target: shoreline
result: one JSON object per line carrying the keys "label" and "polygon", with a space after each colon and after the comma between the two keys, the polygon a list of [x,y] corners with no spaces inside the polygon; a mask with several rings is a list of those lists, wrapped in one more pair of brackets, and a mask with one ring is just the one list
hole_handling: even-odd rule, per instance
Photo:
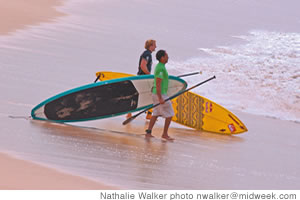
{"label": "shoreline", "polygon": [[12,156],[6,153],[0,152],[0,161],[1,165],[0,176],[2,181],[0,181],[0,188],[6,190],[46,190],[97,190],[118,189],[114,187],[102,184],[98,182],[79,176],[62,172],[55,169],[44,166],[25,160],[20,159]]}
{"label": "shoreline", "polygon": [[[94,181],[87,178],[59,171],[54,168],[48,167],[26,160],[14,157],[14,156],[0,151],[0,161],[1,165],[0,176],[2,181],[0,181],[0,188],[7,190],[23,189],[27,190],[54,189],[61,189],[65,190],[76,189],[117,189],[117,188]],[[1,5],[0,20],[0,36],[4,36],[14,34],[17,30],[25,29],[32,25],[38,25],[42,23],[52,22],[55,18],[68,15],[57,10],[56,7],[63,6],[65,0],[29,0],[25,2],[21,2],[16,0],[12,0],[8,1],[0,0]]]}
{"label": "shoreline", "polygon": [[64,5],[64,0],[30,0],[26,1],[9,0],[11,1],[0,0],[1,7],[0,18],[0,35],[8,35],[12,34],[18,30],[27,28],[31,25],[36,25],[47,22],[51,22],[55,18],[68,15],[61,12],[55,8]]}
{"label": "shoreline", "polygon": [[[69,16],[56,10],[57,6],[65,5],[66,0],[30,0],[25,3],[14,0],[7,2],[0,0],[2,6],[0,14],[1,18],[0,36],[5,40],[12,35],[12,48],[3,47],[2,55],[3,64],[0,68],[4,70],[2,84],[4,94],[1,99],[2,132],[0,141],[1,189],[134,189],[233,189],[291,189],[297,186],[299,169],[296,168],[299,136],[298,132],[300,124],[274,118],[230,109],[250,130],[244,134],[230,136],[191,130],[175,123],[171,123],[170,132],[176,139],[174,143],[166,144],[159,141],[164,126],[161,118],[153,131],[158,140],[148,143],[140,136],[147,125],[143,116],[128,126],[122,126],[120,122],[124,121],[125,115],[118,118],[105,119],[68,126],[12,119],[7,115],[28,115],[32,107],[49,95],[81,83],[94,80],[93,71],[112,69],[118,71],[125,70],[125,66],[134,66],[126,68],[126,72],[135,73],[138,54],[146,37],[153,35],[159,42],[159,46],[170,50],[170,55],[180,60],[201,54],[197,48],[239,42],[230,36],[234,32],[238,33],[251,27],[282,28],[281,23],[275,23],[264,14],[265,7],[261,3],[239,2],[233,4],[235,9],[219,6],[216,10],[213,1],[207,1],[201,5],[202,13],[197,9],[182,5],[185,9],[179,22],[171,15],[166,16],[168,26],[164,29],[147,30],[145,26],[134,26],[140,24],[139,13],[131,14],[124,7],[125,2],[118,4],[105,1],[103,5],[98,5],[96,1],[80,3],[74,7],[75,17],[70,17],[70,29],[66,26],[65,32],[60,33],[55,31],[55,37],[40,37],[39,32],[33,37],[15,39],[14,35],[20,35],[24,32],[31,31],[31,26],[50,25],[63,20],[61,16]],[[246,12],[248,3],[251,8],[260,8],[257,17],[252,17],[253,12]],[[144,12],[145,2],[132,6],[133,10]],[[161,13],[151,17],[151,21],[159,22],[164,13],[162,8]],[[184,14],[189,11],[199,17],[195,19]],[[170,4],[170,11],[177,11],[178,5]],[[138,32],[133,40],[131,29]],[[82,37],[88,30],[91,38]],[[97,16],[95,21],[85,14]],[[240,20],[235,17],[246,11]],[[47,32],[44,36],[53,36],[51,32]],[[155,8],[156,4],[150,5],[148,9]],[[274,5],[271,13],[277,13]],[[118,14],[112,17],[111,10]],[[85,125],[93,127],[86,130]],[[116,54],[123,55],[116,59]],[[228,13],[237,15],[222,15]],[[173,29],[175,34],[169,34]],[[175,31],[180,28],[183,32]],[[187,30],[192,29],[191,35]]]}

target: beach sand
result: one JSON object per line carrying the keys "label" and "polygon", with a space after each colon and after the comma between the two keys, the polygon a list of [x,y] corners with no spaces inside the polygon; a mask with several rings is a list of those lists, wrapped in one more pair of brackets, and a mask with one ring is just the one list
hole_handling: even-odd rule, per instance
{"label": "beach sand", "polygon": [[[172,123],[170,129],[170,135],[176,139],[174,143],[162,143],[159,138],[164,124],[161,118],[152,133],[157,137],[148,143],[142,136],[147,125],[143,115],[126,126],[120,125],[125,116],[87,122],[91,128],[86,128],[80,123],[68,125],[21,119],[13,119],[7,116],[28,116],[33,107],[47,98],[59,93],[95,81],[95,72],[108,70],[130,73],[136,73],[138,57],[143,49],[144,40],[152,37],[158,41],[158,47],[167,49],[173,60],[182,60],[203,54],[197,49],[231,44],[241,41],[231,36],[244,34],[253,29],[265,29],[279,31],[298,32],[297,6],[282,7],[282,1],[225,1],[198,1],[190,2],[169,0],[163,3],[159,1],[133,1],[132,5],[125,1],[77,1],[70,7],[70,13],[74,13],[74,17],[41,27],[34,26],[29,32],[24,31],[15,37],[6,37],[6,35],[29,26],[52,21],[65,14],[57,11],[54,7],[62,5],[63,1],[40,0],[21,2],[0,0],[1,4],[0,20],[0,34],[5,35],[0,51],[1,87],[0,108],[0,148],[5,154],[0,154],[0,189],[110,189],[101,183],[111,183],[122,189],[299,189],[299,134],[300,124],[241,112],[234,112],[245,124],[249,131],[243,134],[230,136],[197,131]],[[16,156],[26,160],[19,160],[6,154],[8,152]],[[99,183],[78,177],[77,175],[99,181]],[[277,15],[282,11],[284,7],[285,14]],[[52,166],[59,171],[43,166]],[[203,74],[198,80],[205,79]],[[199,94],[214,100],[202,94],[200,89]],[[234,88],[229,82],[228,87]],[[194,7],[195,2],[199,7]],[[155,14],[150,13],[155,10]]]}
{"label": "beach sand", "polygon": [[14,31],[25,28],[30,25],[36,25],[45,22],[51,22],[55,17],[64,16],[65,14],[56,10],[55,7],[63,5],[63,0],[28,0],[24,1],[12,0],[8,1],[4,0],[0,0],[1,9],[0,16],[0,33],[1,35],[13,33]]}
{"label": "beach sand", "polygon": [[[77,176],[57,171],[51,168],[45,167],[38,164],[12,157],[7,154],[0,153],[0,189],[25,189],[29,190],[36,189],[117,189],[109,186]],[[0,16],[0,35],[5,35],[10,34],[20,29],[23,29],[30,25],[37,25],[46,22],[52,22],[57,17],[65,16],[65,14],[56,10],[55,7],[63,5],[63,0],[28,0],[24,1],[12,0],[7,1],[5,0],[0,0],[1,9]]]}
{"label": "beach sand", "polygon": [[1,167],[0,174],[1,179],[0,184],[0,189],[11,190],[24,190],[22,189],[31,190],[51,190],[56,189],[61,190],[76,190],[80,189],[85,190],[114,189],[117,189],[97,182],[73,175],[64,173],[53,169],[30,162],[9,156],[8,154],[0,153],[0,163]]}

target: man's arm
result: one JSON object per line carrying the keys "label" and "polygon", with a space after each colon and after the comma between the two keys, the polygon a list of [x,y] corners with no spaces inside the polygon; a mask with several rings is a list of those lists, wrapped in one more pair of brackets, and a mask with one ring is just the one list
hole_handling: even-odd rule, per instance
{"label": "man's arm", "polygon": [[145,74],[150,74],[149,70],[148,72],[147,64],[147,60],[143,58],[142,58],[140,67]]}
{"label": "man's arm", "polygon": [[161,85],[162,79],[160,78],[156,78],[156,88],[157,94],[160,104],[164,104],[165,102],[161,95]]}

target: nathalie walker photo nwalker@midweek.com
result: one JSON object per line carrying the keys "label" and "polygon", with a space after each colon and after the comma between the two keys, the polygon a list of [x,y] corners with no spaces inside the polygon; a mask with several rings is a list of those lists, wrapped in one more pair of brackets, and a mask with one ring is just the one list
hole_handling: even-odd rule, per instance
{"label": "nathalie walker photo nwalker@midweek.com", "polygon": [[285,194],[276,192],[268,191],[259,191],[254,192],[247,191],[249,192],[244,192],[240,191],[239,193],[234,191],[214,192],[216,191],[193,191],[189,192],[185,191],[177,192],[171,191],[149,192],[140,191],[130,192],[122,192],[124,193],[113,191],[109,192],[108,190],[104,192],[100,192],[100,200],[120,199],[127,200],[136,199],[149,200],[147,199],[156,200],[154,199],[163,200],[176,200],[209,199],[297,199],[296,194],[287,193]]}

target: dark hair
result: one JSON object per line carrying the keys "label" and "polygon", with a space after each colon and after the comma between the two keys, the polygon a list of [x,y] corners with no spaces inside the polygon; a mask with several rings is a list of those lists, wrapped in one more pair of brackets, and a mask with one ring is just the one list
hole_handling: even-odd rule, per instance
{"label": "dark hair", "polygon": [[166,55],[166,51],[164,50],[159,50],[156,54],[156,58],[159,62],[161,58]]}

